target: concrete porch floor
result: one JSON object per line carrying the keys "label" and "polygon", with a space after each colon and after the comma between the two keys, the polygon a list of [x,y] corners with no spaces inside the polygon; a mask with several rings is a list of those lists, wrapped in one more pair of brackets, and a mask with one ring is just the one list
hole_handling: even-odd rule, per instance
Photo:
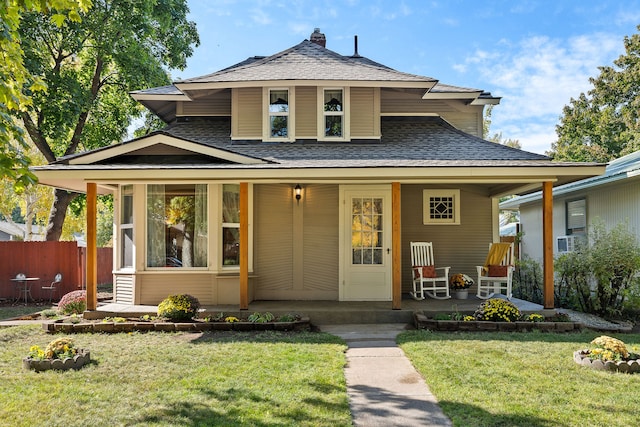
{"label": "concrete porch floor", "polygon": [[[428,317],[440,313],[449,313],[458,312],[471,315],[483,300],[471,295],[465,300],[452,299],[440,300],[428,298],[421,301],[414,300],[408,296],[402,300],[402,308],[398,310],[392,310],[390,301],[363,301],[351,302],[329,301],[254,301],[249,304],[249,309],[240,311],[237,305],[203,306],[204,313],[223,313],[228,316],[244,317],[254,312],[270,312],[276,316],[290,313],[301,314],[309,317],[312,324],[356,324],[397,323],[413,323],[413,313],[417,311],[423,311]],[[96,312],[85,313],[94,318],[100,318],[110,316],[137,317],[147,314],[157,314],[157,305],[130,305],[107,302],[99,304]],[[512,302],[524,313],[544,313],[543,306],[526,301],[512,298]]]}

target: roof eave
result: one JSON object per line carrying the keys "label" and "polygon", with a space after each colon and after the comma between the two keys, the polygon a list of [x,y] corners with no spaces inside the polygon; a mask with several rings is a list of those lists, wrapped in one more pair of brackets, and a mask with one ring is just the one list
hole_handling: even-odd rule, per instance
{"label": "roof eave", "polygon": [[315,80],[295,79],[289,80],[266,80],[244,81],[228,81],[185,83],[176,83],[177,88],[187,94],[190,91],[212,89],[276,86],[323,86],[330,85],[335,86],[358,87],[380,87],[424,89],[428,91],[438,82],[434,80],[416,81],[365,80],[331,80],[319,79]]}

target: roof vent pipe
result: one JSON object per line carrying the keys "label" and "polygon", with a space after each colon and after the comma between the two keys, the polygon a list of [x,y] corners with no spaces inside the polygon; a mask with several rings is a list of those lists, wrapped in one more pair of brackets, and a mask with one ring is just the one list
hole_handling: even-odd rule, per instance
{"label": "roof vent pipe", "polygon": [[361,57],[358,52],[358,37],[356,34],[354,37],[354,53],[353,57]]}

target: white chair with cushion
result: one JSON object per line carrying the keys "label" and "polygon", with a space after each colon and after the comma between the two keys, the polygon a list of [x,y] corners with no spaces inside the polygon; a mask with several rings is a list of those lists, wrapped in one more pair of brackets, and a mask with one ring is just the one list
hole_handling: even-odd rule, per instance
{"label": "white chair with cushion", "polygon": [[59,273],[54,277],[54,279],[49,286],[42,286],[43,291],[44,290],[48,290],[50,298],[49,299],[49,303],[51,303],[53,298],[53,296],[62,280],[62,275],[63,274]]}
{"label": "white chair with cushion", "polygon": [[505,294],[509,301],[512,297],[512,276],[515,269],[514,262],[514,252],[513,243],[501,243],[491,243],[488,254],[483,266],[477,266],[478,281],[477,296],[482,299],[490,298],[497,294]]}
{"label": "white chair with cushion", "polygon": [[419,300],[425,299],[425,294],[431,298],[440,299],[446,299],[451,298],[449,290],[448,279],[450,267],[435,267],[432,242],[410,242],[411,251],[412,273],[413,292],[409,293],[414,299]]}

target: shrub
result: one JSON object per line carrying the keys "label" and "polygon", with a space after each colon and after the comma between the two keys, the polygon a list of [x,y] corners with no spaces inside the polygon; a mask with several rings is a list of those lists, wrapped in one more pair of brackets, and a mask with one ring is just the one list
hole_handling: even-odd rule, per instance
{"label": "shrub", "polygon": [[77,290],[66,294],[62,297],[58,304],[58,311],[62,314],[68,315],[73,314],[82,314],[86,309],[86,290]]}
{"label": "shrub", "polygon": [[635,235],[628,230],[625,224],[619,224],[610,230],[606,230],[602,221],[596,221],[591,225],[590,245],[584,244],[578,245],[574,252],[561,255],[555,262],[555,269],[558,274],[560,285],[567,288],[567,304],[573,303],[575,307],[585,312],[608,316],[615,316],[620,314],[625,304],[625,299],[638,293],[639,280],[637,274],[640,270],[640,250]]}
{"label": "shrub", "polygon": [[270,322],[274,320],[274,316],[272,313],[268,312],[264,313],[255,312],[248,317],[248,321],[254,323],[266,323]]}
{"label": "shrub", "polygon": [[543,288],[543,277],[541,265],[537,261],[525,256],[522,260],[516,260],[515,269],[513,276],[513,296],[517,298],[536,303],[542,304],[543,300],[542,290]]}
{"label": "shrub", "polygon": [[496,298],[491,298],[481,303],[480,305],[474,314],[474,319],[482,321],[497,321],[512,322],[517,321],[520,317],[520,311],[514,304],[507,300]]}
{"label": "shrub", "polygon": [[200,307],[200,304],[197,298],[187,294],[180,294],[176,295],[171,295],[161,302],[158,307],[158,316],[166,318],[173,321],[181,321],[193,319],[197,314]]}

